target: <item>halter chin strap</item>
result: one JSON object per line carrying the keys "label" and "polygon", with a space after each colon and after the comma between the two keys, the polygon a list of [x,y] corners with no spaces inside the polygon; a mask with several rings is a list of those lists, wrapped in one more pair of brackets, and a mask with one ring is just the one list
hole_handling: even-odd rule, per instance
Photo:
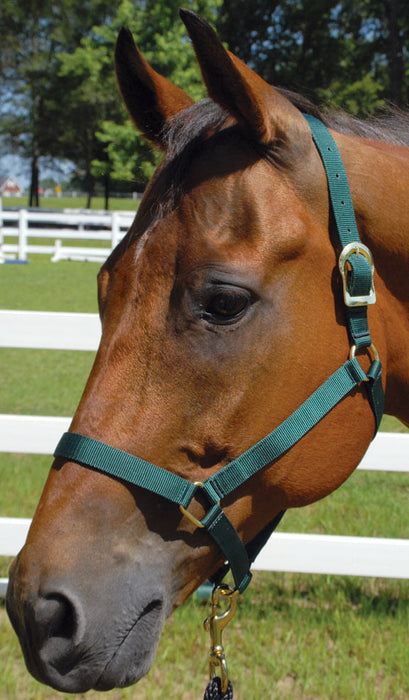
{"label": "halter chin strap", "polygon": [[[161,467],[89,437],[70,432],[63,434],[54,454],[98,470],[150,491],[179,505],[183,515],[187,517],[199,528],[205,528],[224,554],[227,563],[226,568],[231,568],[236,587],[242,593],[251,580],[250,565],[283,515],[279,514],[252,542],[244,546],[235,528],[221,508],[221,501],[261,470],[276,461],[292,447],[357,386],[364,382],[375,418],[376,432],[383,412],[384,398],[381,377],[381,364],[370,337],[367,319],[367,305],[375,302],[372,255],[360,242],[347,179],[342,160],[334,140],[324,125],[312,116],[304,115],[310,126],[314,141],[320,154],[326,171],[331,204],[342,250],[340,257],[340,268],[344,284],[344,297],[351,347],[349,359],[282,423],[268,435],[205,481],[193,483]],[[188,510],[192,501],[199,494],[201,504],[207,503],[205,515],[199,520]],[[364,372],[355,355],[366,350],[373,358],[368,374]]]}

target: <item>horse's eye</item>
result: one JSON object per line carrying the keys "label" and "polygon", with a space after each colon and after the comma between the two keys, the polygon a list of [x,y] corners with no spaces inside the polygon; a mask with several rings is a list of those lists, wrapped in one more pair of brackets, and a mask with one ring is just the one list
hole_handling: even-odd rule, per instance
{"label": "horse's eye", "polygon": [[250,294],[246,290],[228,289],[219,291],[208,298],[204,310],[204,317],[209,321],[217,324],[230,323],[240,319],[250,304]]}

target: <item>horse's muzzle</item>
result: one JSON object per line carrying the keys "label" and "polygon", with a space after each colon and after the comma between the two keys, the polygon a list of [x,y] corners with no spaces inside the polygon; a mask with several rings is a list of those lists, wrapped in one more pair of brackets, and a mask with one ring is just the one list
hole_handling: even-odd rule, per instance
{"label": "horse's muzzle", "polygon": [[10,573],[10,581],[7,594],[7,610],[22,647],[28,669],[37,680],[63,692],[81,693],[91,689],[108,690],[133,684],[148,672],[154,660],[158,641],[167,615],[164,592],[158,585],[144,575],[144,581],[138,580],[134,571],[117,571],[115,576],[103,574],[99,580],[77,580],[76,585],[71,581],[36,582],[28,579],[17,559]]}

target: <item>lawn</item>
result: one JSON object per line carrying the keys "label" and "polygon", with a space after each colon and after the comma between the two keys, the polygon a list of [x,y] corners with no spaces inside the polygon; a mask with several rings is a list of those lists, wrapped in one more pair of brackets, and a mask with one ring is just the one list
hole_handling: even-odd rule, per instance
{"label": "lawn", "polygon": [[[253,582],[241,601],[238,614],[224,634],[236,700],[287,699],[306,700],[402,700],[409,697],[409,581],[256,572]],[[407,474],[393,474],[357,472],[335,493],[323,501],[287,514],[279,529],[289,531],[393,537],[407,537],[409,532],[409,479]],[[93,354],[85,352],[35,351],[1,349],[0,355],[2,374],[0,385],[0,412],[46,415],[70,415],[74,411],[92,363]],[[146,679],[132,689],[87,694],[88,700],[125,698],[137,700],[198,700],[203,696],[206,680],[207,637],[200,627],[207,608],[193,596],[168,622],[160,645],[156,664]],[[28,265],[0,265],[0,296],[2,308],[96,312],[96,264],[65,262],[51,264],[47,258],[33,257]],[[0,516],[31,517],[49,468],[50,458],[46,456],[0,454]],[[36,683],[25,670],[20,651],[4,610],[4,604],[0,602],[0,684],[2,696],[7,700],[41,700],[86,697],[58,693]],[[382,429],[399,429],[397,422],[386,418]],[[0,575],[5,575],[7,561],[3,559]]]}
{"label": "lawn", "polygon": [[[83,209],[86,207],[87,199],[85,195],[77,197],[40,197],[40,208],[49,209],[60,209],[64,208],[79,209]],[[135,211],[137,206],[136,201],[130,198],[118,198],[112,197],[109,201],[109,207],[110,211],[117,210]],[[28,203],[27,197],[8,197],[3,199],[3,207],[15,207],[28,208]],[[105,201],[103,197],[93,197],[91,201],[91,209],[96,210],[105,210]]]}

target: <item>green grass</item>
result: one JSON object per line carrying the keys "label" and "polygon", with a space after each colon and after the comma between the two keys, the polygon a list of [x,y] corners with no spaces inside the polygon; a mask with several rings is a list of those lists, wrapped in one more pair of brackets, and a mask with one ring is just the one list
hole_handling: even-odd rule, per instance
{"label": "green grass", "polygon": [[[284,698],[310,700],[403,700],[408,697],[409,685],[407,662],[409,607],[407,588],[404,583],[342,578],[258,573],[239,605],[237,616],[225,632],[226,652],[237,700],[280,700]],[[149,675],[133,688],[102,693],[90,692],[86,696],[90,700],[117,700],[124,698],[135,700],[200,700],[206,684],[206,650],[208,642],[200,623],[206,613],[206,607],[193,597],[168,622],[160,644],[156,663]],[[61,694],[46,688],[31,679],[23,668],[17,643],[11,634],[4,616],[0,616],[0,657],[2,693],[7,700],[43,700],[63,698],[81,698],[85,696]]]}
{"label": "green grass", "polygon": [[[60,209],[64,208],[83,209],[86,207],[87,199],[85,195],[77,197],[42,197],[40,200],[40,208],[49,209]],[[137,205],[135,200],[131,199],[111,197],[109,201],[109,210],[118,210],[135,211]],[[7,197],[2,200],[4,208],[9,207],[15,207],[28,208],[28,201],[27,197]],[[105,200],[101,197],[93,197],[91,203],[91,209],[96,210],[105,210]]]}
{"label": "green grass", "polygon": [[0,292],[1,308],[6,309],[50,311],[66,311],[97,312],[97,293],[96,278],[100,265],[96,263],[63,261],[52,264],[47,256],[32,255],[28,264],[24,265],[9,265],[5,264],[0,267]]}
{"label": "green grass", "polygon": [[[235,692],[235,700],[289,699],[302,700],[403,700],[409,697],[409,581],[257,572],[251,585],[239,605],[239,612],[225,633],[225,641]],[[341,488],[323,501],[287,514],[279,529],[287,531],[369,536],[407,537],[409,530],[409,480],[407,474],[356,472]],[[60,415],[70,415],[74,411],[89,372],[93,353],[13,350],[0,350],[2,373],[0,384],[0,412]],[[147,678],[131,689],[106,693],[87,693],[87,700],[131,700],[197,700],[203,696],[206,680],[207,638],[200,626],[207,609],[193,596],[169,621],[161,640],[156,664]],[[47,258],[33,257],[29,265],[0,265],[0,296],[2,308],[60,311],[96,311],[96,264],[64,262],[52,265]],[[48,456],[0,454],[0,515],[31,518],[41,492],[51,461]],[[51,700],[86,697],[58,693],[36,683],[25,670],[20,650],[5,613],[4,604],[0,602],[0,679],[1,697],[7,700]],[[397,430],[400,426],[394,419],[385,418],[382,429]],[[5,557],[0,564],[0,575],[5,575],[9,560]]]}

